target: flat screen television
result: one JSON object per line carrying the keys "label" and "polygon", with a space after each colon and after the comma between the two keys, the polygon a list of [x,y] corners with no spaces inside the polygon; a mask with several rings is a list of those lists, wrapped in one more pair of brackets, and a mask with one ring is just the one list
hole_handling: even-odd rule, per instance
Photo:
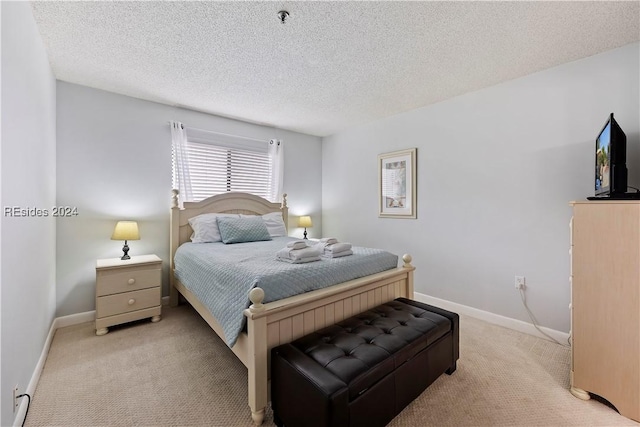
{"label": "flat screen television", "polygon": [[607,119],[602,129],[596,138],[595,155],[595,198],[603,198],[607,199],[616,198],[628,198],[627,187],[626,144],[626,136],[614,118],[614,114],[612,112]]}

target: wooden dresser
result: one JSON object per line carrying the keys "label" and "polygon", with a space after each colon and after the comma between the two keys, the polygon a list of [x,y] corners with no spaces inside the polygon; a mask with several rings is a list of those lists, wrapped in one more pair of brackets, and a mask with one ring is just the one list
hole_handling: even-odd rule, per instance
{"label": "wooden dresser", "polygon": [[122,260],[118,258],[106,259],[98,259],[96,265],[96,335],[103,335],[107,333],[109,326],[151,317],[152,323],[161,320],[161,280],[162,260],[155,255],[142,255],[140,256],[133,256],[128,260]]}
{"label": "wooden dresser", "polygon": [[572,353],[571,392],[577,397],[589,400],[589,392],[602,397],[611,403],[624,416],[640,422],[640,201],[586,201],[571,203],[573,210],[571,241],[572,331]]}

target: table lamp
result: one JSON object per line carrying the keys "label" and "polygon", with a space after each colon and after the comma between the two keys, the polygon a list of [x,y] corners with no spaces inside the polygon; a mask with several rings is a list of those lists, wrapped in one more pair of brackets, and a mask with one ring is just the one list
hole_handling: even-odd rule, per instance
{"label": "table lamp", "polygon": [[121,260],[127,260],[131,257],[128,255],[129,247],[127,244],[128,240],[140,240],[138,226],[136,221],[118,221],[116,225],[113,233],[110,240],[124,240],[124,244],[123,249],[124,254],[121,258]]}
{"label": "table lamp", "polygon": [[306,228],[311,228],[312,226],[311,216],[300,216],[298,222],[298,226],[300,227],[304,227],[304,239],[307,239],[307,232]]}

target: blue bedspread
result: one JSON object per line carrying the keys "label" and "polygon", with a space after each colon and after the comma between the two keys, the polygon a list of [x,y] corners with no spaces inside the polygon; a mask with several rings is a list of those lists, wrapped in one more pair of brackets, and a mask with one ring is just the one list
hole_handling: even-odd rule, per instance
{"label": "blue bedspread", "polygon": [[174,260],[176,276],[209,310],[223,328],[227,345],[232,348],[244,326],[245,318],[242,311],[250,305],[248,297],[249,291],[255,287],[261,287],[265,292],[265,303],[333,285],[380,272],[397,267],[398,256],[383,250],[353,246],[353,255],[340,258],[329,259],[303,264],[291,264],[274,259],[276,252],[285,247],[288,242],[295,239],[287,237],[277,237],[270,241],[231,244],[215,243],[184,243],[177,249]]}

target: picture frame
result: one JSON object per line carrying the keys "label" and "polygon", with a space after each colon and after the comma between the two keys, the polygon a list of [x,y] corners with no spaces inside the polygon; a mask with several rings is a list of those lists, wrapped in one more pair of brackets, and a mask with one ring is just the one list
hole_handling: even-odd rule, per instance
{"label": "picture frame", "polygon": [[386,153],[378,155],[378,173],[379,217],[388,218],[417,219],[416,200],[416,162],[417,148],[412,148],[403,150]]}

